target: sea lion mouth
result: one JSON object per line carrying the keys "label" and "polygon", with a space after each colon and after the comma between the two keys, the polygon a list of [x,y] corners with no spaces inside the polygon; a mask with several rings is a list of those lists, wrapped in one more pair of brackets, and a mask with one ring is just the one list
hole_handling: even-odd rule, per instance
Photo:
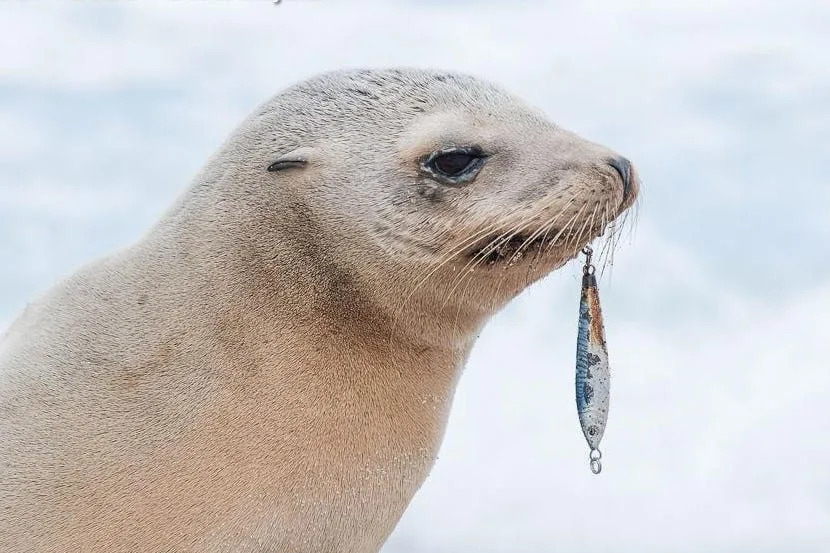
{"label": "sea lion mouth", "polygon": [[559,229],[551,229],[544,232],[532,232],[513,234],[506,233],[492,235],[482,240],[468,251],[468,257],[485,265],[493,265],[503,263],[516,263],[532,254],[534,259],[544,255],[556,246],[562,246],[575,241],[577,232],[573,231],[563,232]]}

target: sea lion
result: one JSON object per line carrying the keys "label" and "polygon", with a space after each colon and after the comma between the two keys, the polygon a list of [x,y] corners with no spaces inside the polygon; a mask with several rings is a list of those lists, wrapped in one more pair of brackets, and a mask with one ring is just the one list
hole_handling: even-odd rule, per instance
{"label": "sea lion", "polygon": [[518,292],[570,259],[635,200],[639,182],[630,163],[614,152],[561,129],[505,91],[469,76],[428,70],[350,70],[324,74],[284,90],[254,112],[207,163],[184,195],[139,242],[79,270],[29,307],[9,329],[0,346],[0,550],[7,553],[124,552],[375,552],[380,548],[433,465],[459,373],[482,325]]}

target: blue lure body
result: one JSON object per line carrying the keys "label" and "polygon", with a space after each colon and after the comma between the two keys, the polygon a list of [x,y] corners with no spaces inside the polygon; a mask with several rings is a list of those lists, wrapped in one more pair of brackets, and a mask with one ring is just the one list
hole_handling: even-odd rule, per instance
{"label": "blue lure body", "polygon": [[604,433],[607,420],[610,394],[610,371],[602,316],[597,285],[593,267],[590,263],[591,249],[586,247],[587,258],[583,273],[577,342],[575,387],[577,410],[583,433],[590,448],[589,460],[592,472],[598,475],[601,471],[601,455],[599,445]]}

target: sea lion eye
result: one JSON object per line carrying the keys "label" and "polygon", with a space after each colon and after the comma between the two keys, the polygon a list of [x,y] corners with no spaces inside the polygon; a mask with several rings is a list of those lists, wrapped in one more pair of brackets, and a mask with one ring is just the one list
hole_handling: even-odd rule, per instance
{"label": "sea lion eye", "polygon": [[453,148],[441,150],[432,153],[421,162],[421,169],[437,180],[448,184],[461,184],[473,180],[483,165],[486,156],[480,149],[473,147],[467,148]]}
{"label": "sea lion eye", "polygon": [[459,152],[453,152],[436,157],[433,161],[433,166],[441,173],[448,176],[457,176],[463,172],[475,158],[473,155]]}

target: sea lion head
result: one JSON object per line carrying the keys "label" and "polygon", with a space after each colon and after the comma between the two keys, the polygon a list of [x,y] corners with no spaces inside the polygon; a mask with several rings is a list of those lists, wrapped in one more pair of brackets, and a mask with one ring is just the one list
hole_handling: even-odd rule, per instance
{"label": "sea lion head", "polygon": [[260,203],[258,218],[282,222],[282,231],[277,240],[314,253],[314,265],[324,264],[369,290],[368,296],[380,293],[399,304],[415,301],[436,311],[448,308],[475,321],[487,317],[531,283],[568,261],[634,203],[640,183],[632,164],[614,151],[584,139],[548,121],[542,113],[494,85],[467,75],[427,70],[351,70],[323,74],[281,92],[252,115],[226,147],[241,168],[225,170],[246,172],[243,180]]}

